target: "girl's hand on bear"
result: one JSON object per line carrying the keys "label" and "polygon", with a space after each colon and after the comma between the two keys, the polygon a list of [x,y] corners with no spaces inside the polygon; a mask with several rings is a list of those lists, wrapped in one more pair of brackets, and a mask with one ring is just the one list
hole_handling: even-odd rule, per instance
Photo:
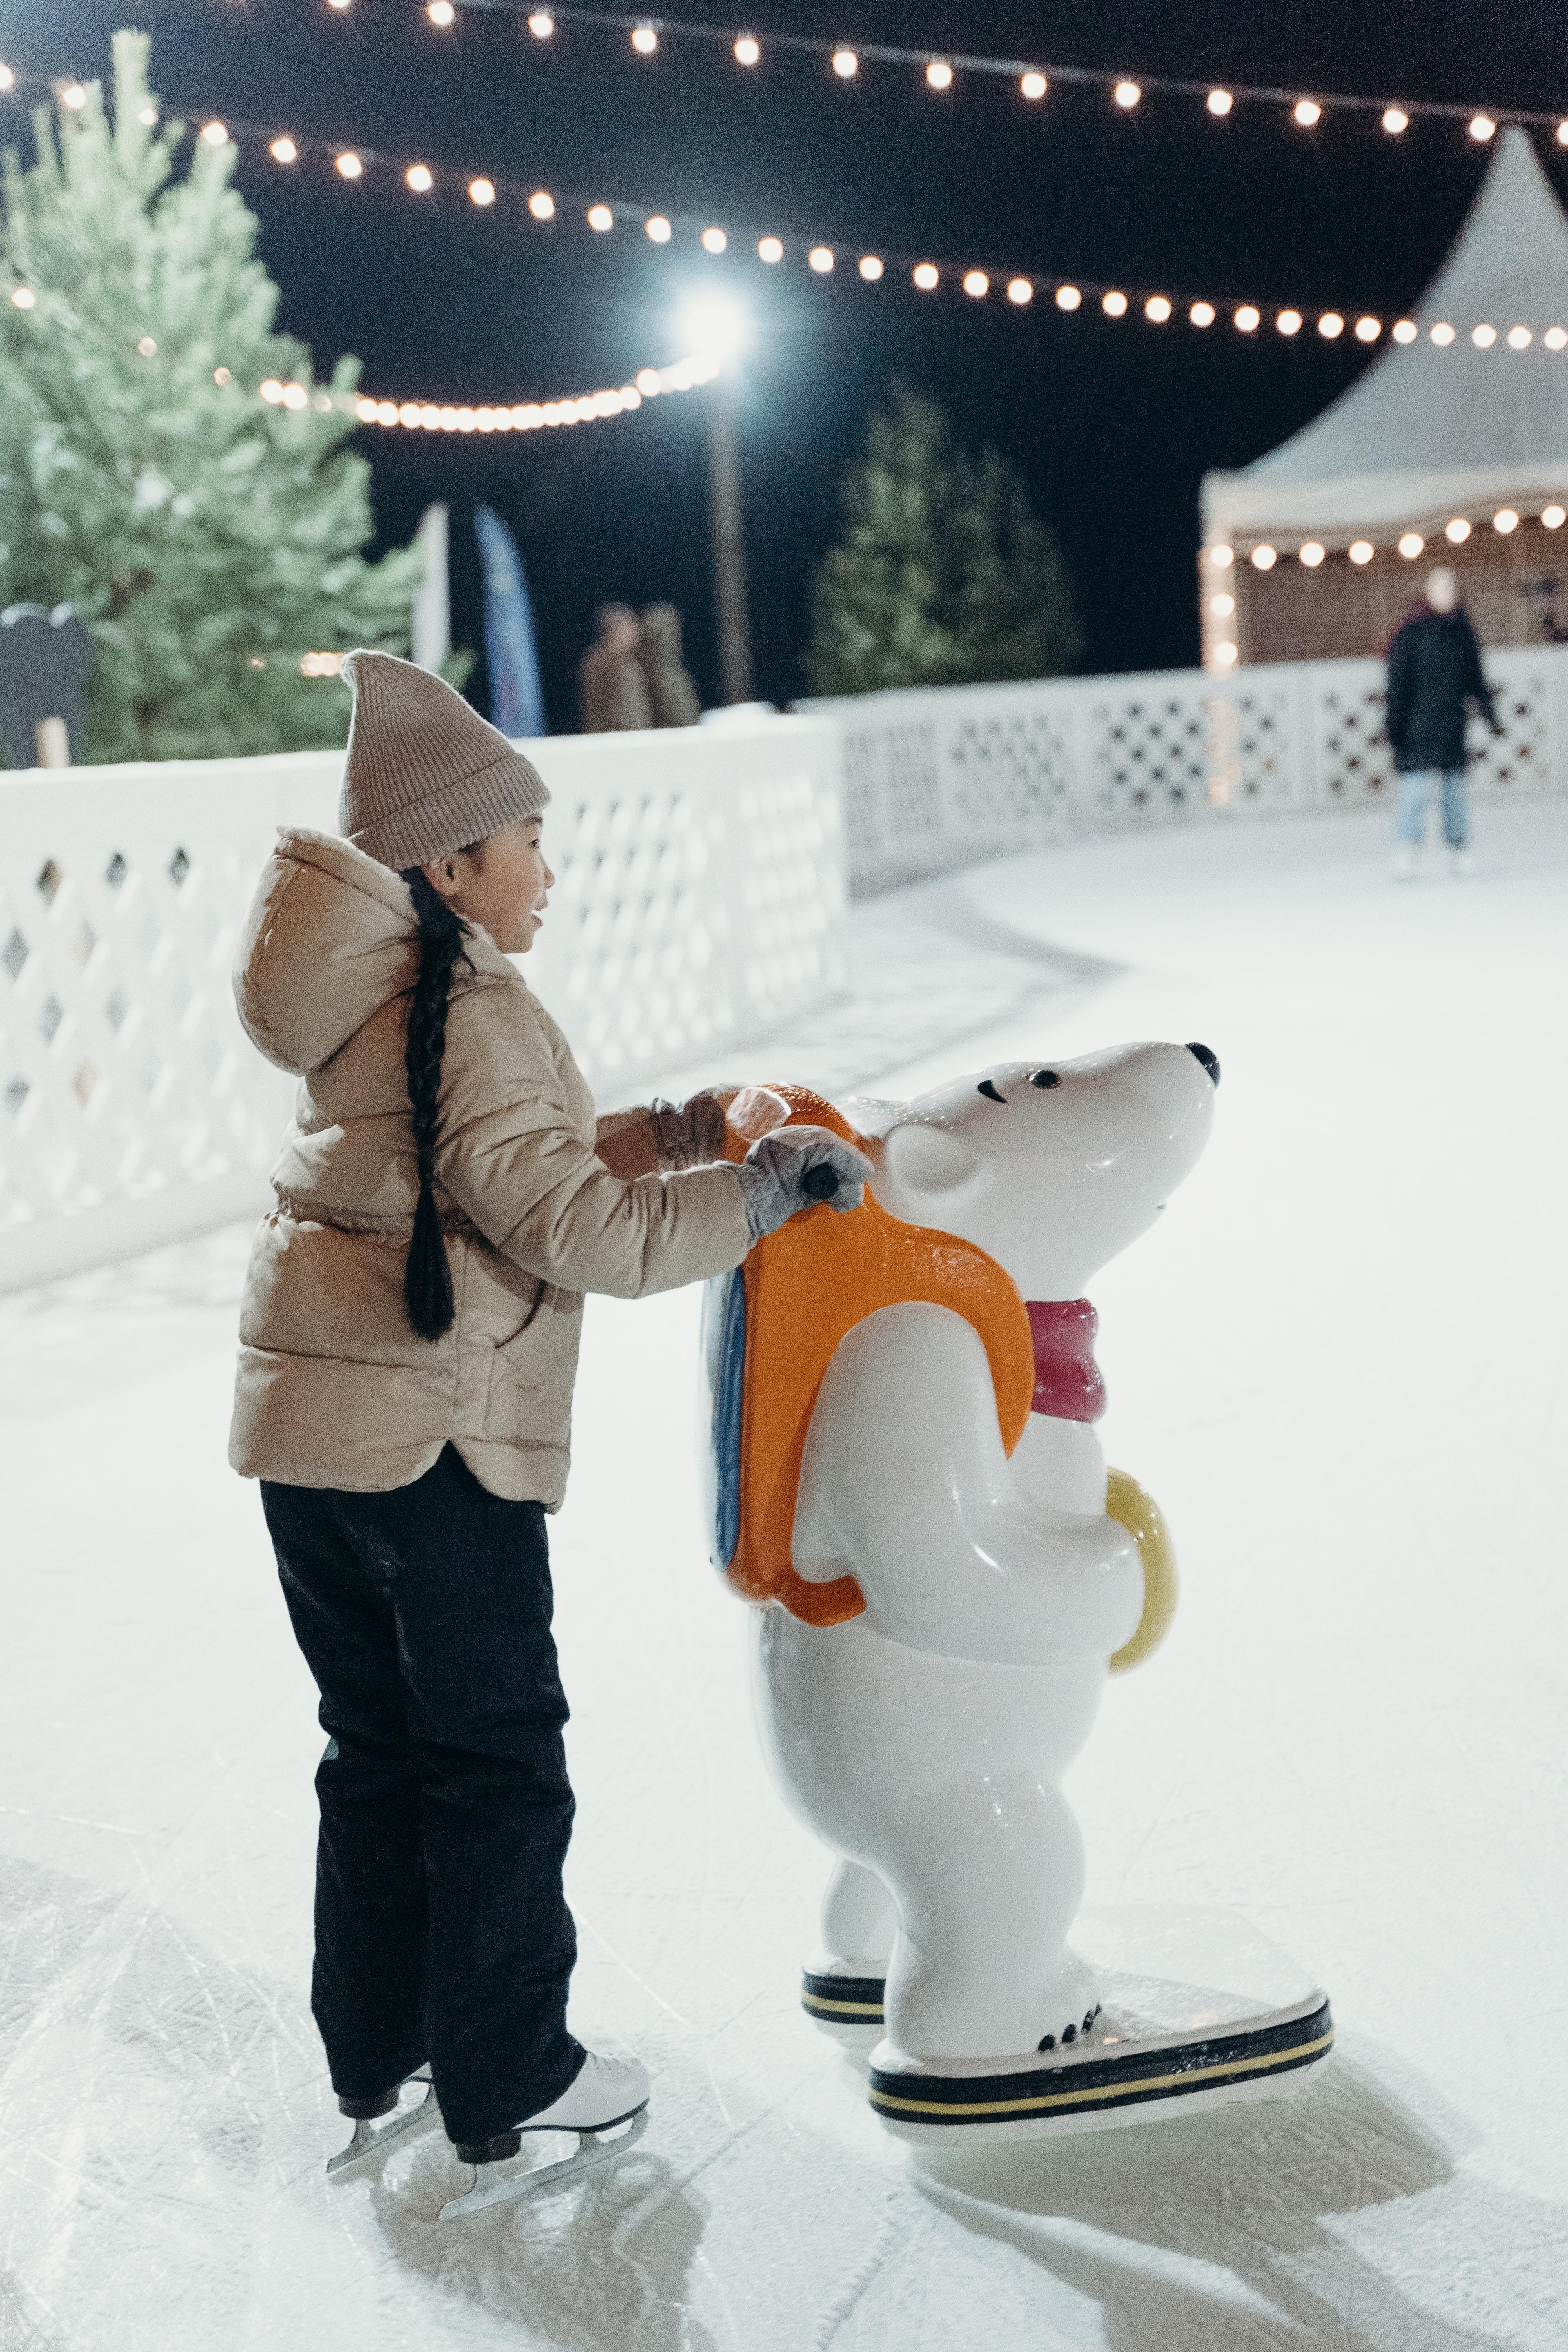
{"label": "girl's hand on bear", "polygon": [[801,1209],[818,1205],[818,1197],[806,1189],[806,1179],[814,1169],[829,1169],[838,1181],[829,1204],[841,1214],[861,1206],[864,1185],[874,1171],[866,1156],[826,1129],[806,1126],[783,1128],[753,1143],[737,1171],[745,1192],[748,1223],[752,1243],[775,1231]]}

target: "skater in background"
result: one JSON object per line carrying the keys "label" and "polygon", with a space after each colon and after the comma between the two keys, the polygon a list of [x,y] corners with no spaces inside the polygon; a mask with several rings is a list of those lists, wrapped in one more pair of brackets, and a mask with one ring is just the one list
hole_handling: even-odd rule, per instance
{"label": "skater in background", "polygon": [[613,604],[599,607],[595,618],[599,635],[579,663],[579,695],[582,732],[590,733],[647,730],[656,726],[655,711],[640,657],[642,629],[637,612],[626,604]]}
{"label": "skater in background", "polygon": [[395,2114],[403,2084],[429,2062],[442,2120],[464,2160],[485,2165],[516,2154],[525,2129],[595,2130],[637,2114],[649,2095],[640,2063],[584,2051],[565,2023],[575,1938],[561,1881],[574,1808],[561,1732],[567,1717],[553,1646],[546,1518],[562,1502],[584,1292],[636,1298],[723,1272],[803,1205],[809,1171],[829,1166],[849,1207],[869,1167],[835,1136],[806,1127],[763,1139],[739,1166],[723,1160],[724,1100],[713,1092],[599,1119],[564,1037],[507,960],[531,948],[552,883],[540,828],[548,793],[533,767],[438,677],[384,654],[357,651],[342,665],[355,698],[337,836],[285,830],[263,874],[238,953],[236,997],[253,1043],[301,1082],[245,1287],[231,1462],[258,1480],[292,1626],[320,1690],[322,1729],[312,2001],[342,2110],[361,2124]]}
{"label": "skater in background", "polygon": [[682,616],[679,608],[668,602],[647,606],[642,613],[639,659],[647,683],[656,725],[661,728],[693,726],[700,722],[702,708],[696,686],[684,662],[682,644]]}
{"label": "skater in background", "polygon": [[1432,785],[1440,785],[1445,835],[1452,872],[1468,879],[1476,870],[1469,845],[1466,722],[1472,701],[1500,735],[1492,695],[1482,670],[1479,644],[1454,571],[1442,565],[1433,570],[1397,627],[1388,646],[1386,730],[1400,780],[1392,872],[1401,881],[1415,879],[1425,838],[1426,804]]}

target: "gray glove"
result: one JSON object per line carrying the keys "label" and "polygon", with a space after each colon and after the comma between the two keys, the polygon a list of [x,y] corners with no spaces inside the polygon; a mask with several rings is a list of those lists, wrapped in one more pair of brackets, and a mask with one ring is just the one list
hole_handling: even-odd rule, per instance
{"label": "gray glove", "polygon": [[717,1161],[724,1158],[725,1114],[718,1089],[703,1089],[679,1106],[658,1098],[649,1107],[662,1167],[672,1170],[684,1170]]}
{"label": "gray glove", "polygon": [[[845,1213],[861,1206],[864,1185],[873,1172],[871,1163],[858,1150],[826,1129],[809,1126],[784,1128],[755,1141],[736,1171],[744,1190],[750,1237],[753,1243],[782,1226],[793,1214],[826,1198],[837,1212]],[[813,1171],[830,1171],[837,1181],[831,1192],[808,1191],[805,1181]]]}

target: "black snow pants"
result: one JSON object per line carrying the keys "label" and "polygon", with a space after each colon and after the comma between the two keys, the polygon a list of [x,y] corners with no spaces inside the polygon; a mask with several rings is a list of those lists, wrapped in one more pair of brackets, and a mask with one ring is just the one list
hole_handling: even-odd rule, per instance
{"label": "black snow pants", "polygon": [[320,1720],[330,1739],[315,1780],[320,1806],[312,2005],[338,2094],[372,2098],[429,2060],[447,2135],[456,2142],[489,2139],[556,2099],[576,2075],[583,2057],[564,2021],[576,1938],[562,1881],[574,1810],[562,1735],[568,1716],[551,1631],[552,1600],[542,1506],[489,1495],[450,1446],[414,1485],[377,1494],[262,1484],[264,1506],[294,1631],[321,1693]]}

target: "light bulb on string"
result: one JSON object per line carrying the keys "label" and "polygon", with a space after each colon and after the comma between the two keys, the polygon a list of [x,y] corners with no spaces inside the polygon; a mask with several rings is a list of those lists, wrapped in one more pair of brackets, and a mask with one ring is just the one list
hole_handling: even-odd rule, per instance
{"label": "light bulb on string", "polygon": [[1497,341],[1496,330],[1489,324],[1479,324],[1472,330],[1471,340],[1473,345],[1480,349],[1489,349]]}
{"label": "light bulb on string", "polygon": [[1206,108],[1211,115],[1217,119],[1222,119],[1229,114],[1234,105],[1233,94],[1227,89],[1218,88],[1209,90],[1205,102]]}
{"label": "light bulb on string", "polygon": [[952,86],[953,77],[952,66],[943,61],[933,61],[927,66],[925,79],[931,88],[939,91],[944,91]]}
{"label": "light bulb on string", "polygon": [[329,0],[329,5],[338,12],[345,12],[351,4],[351,0]]}
{"label": "light bulb on string", "polygon": [[1279,313],[1276,320],[1277,331],[1286,336],[1293,336],[1300,331],[1303,322],[1301,313],[1292,309],[1287,309]]}
{"label": "light bulb on string", "polygon": [[700,242],[705,251],[713,256],[721,255],[727,248],[728,240],[726,232],[719,226],[710,226],[701,233]]}
{"label": "light bulb on string", "polygon": [[1496,121],[1483,113],[1472,118],[1468,125],[1468,132],[1473,141],[1482,143],[1488,142],[1494,135],[1497,128]]}
{"label": "light bulb on string", "polygon": [[1336,312],[1330,311],[1320,316],[1318,322],[1318,332],[1326,340],[1336,340],[1343,331],[1344,323],[1343,318]]}
{"label": "light bulb on string", "polygon": [[1568,518],[1568,511],[1559,505],[1553,504],[1543,509],[1540,520],[1544,527],[1553,530],[1559,529]]}
{"label": "light bulb on string", "polygon": [[1456,338],[1456,331],[1452,325],[1443,320],[1434,324],[1430,331],[1430,339],[1433,343],[1440,348],[1445,348],[1452,344]]}
{"label": "light bulb on string", "polygon": [[1191,322],[1196,328],[1205,329],[1214,323],[1216,316],[1215,306],[1204,299],[1191,305],[1188,315]]}
{"label": "light bulb on string", "polygon": [[433,175],[428,167],[421,163],[416,163],[407,169],[405,175],[406,184],[412,191],[422,194],[430,191],[434,184]]}
{"label": "light bulb on string", "polygon": [[747,68],[754,67],[760,62],[761,51],[760,45],[755,37],[748,34],[742,34],[734,41],[732,53],[738,64]]}
{"label": "light bulb on string", "polygon": [[1546,331],[1542,340],[1546,348],[1554,352],[1562,351],[1568,343],[1568,331],[1560,326],[1554,325]]}
{"label": "light bulb on string", "polygon": [[1305,568],[1315,569],[1325,561],[1325,549],[1320,542],[1310,541],[1303,544],[1299,551],[1299,561]]}
{"label": "light bulb on string", "polygon": [[346,150],[335,158],[335,168],[344,179],[353,181],[363,174],[363,163],[358,154]]}
{"label": "light bulb on string", "polygon": [[879,282],[884,275],[884,266],[879,257],[868,254],[862,257],[858,264],[858,273],[863,279],[868,282]]}
{"label": "light bulb on string", "polygon": [[1494,530],[1502,535],[1509,535],[1518,527],[1520,517],[1516,510],[1506,508],[1497,511],[1492,518]]}
{"label": "light bulb on string", "polygon": [[1008,299],[1017,307],[1026,306],[1033,300],[1034,289],[1032,282],[1026,278],[1014,278],[1008,283],[1006,289]]}
{"label": "light bulb on string", "polygon": [[1351,562],[1358,566],[1363,566],[1372,561],[1375,552],[1373,543],[1363,540],[1352,542],[1348,550]]}
{"label": "light bulb on string", "polygon": [[645,222],[645,232],[648,238],[657,244],[667,244],[672,236],[672,226],[668,218],[660,215],[654,215]]}
{"label": "light bulb on string", "polygon": [[658,44],[658,33],[654,26],[646,24],[636,26],[631,35],[631,45],[637,53],[643,56],[650,56],[657,50]]}
{"label": "light bulb on string", "polygon": [[1058,307],[1067,312],[1076,311],[1081,306],[1082,297],[1080,289],[1074,285],[1065,284],[1057,288],[1054,299]]}
{"label": "light bulb on string", "polygon": [[456,10],[452,0],[428,0],[426,14],[430,22],[440,28],[447,28],[455,22]]}
{"label": "light bulb on string", "polygon": [[1124,110],[1131,110],[1139,105],[1142,92],[1140,85],[1131,80],[1121,80],[1114,86],[1113,96],[1115,104]]}
{"label": "light bulb on string", "polygon": [[1046,97],[1048,86],[1047,78],[1036,70],[1022,74],[1019,85],[1021,97],[1031,102],[1037,102]]}
{"label": "light bulb on string", "polygon": [[1144,303],[1144,315],[1152,323],[1162,324],[1170,320],[1173,306],[1168,299],[1157,294],[1149,298]]}
{"label": "light bulb on string", "polygon": [[1354,331],[1356,338],[1363,343],[1370,343],[1377,339],[1381,331],[1381,321],[1369,315],[1363,315],[1355,323]]}
{"label": "light bulb on string", "polygon": [[1384,111],[1382,118],[1382,126],[1385,133],[1392,136],[1400,136],[1408,128],[1409,117],[1401,108],[1390,107]]}
{"label": "light bulb on string", "polygon": [[1238,331],[1250,334],[1259,327],[1261,315],[1258,309],[1251,305],[1242,305],[1234,311],[1234,323]]}
{"label": "light bulb on string", "polygon": [[282,135],[271,141],[268,152],[277,163],[286,165],[293,163],[298,158],[298,149],[291,138]]}
{"label": "light bulb on string", "polygon": [[487,207],[494,203],[496,192],[492,184],[486,178],[479,177],[469,182],[468,193],[474,205],[481,208]]}
{"label": "light bulb on string", "polygon": [[831,60],[833,71],[841,79],[852,79],[858,74],[858,59],[857,53],[851,49],[841,48],[834,53]]}
{"label": "light bulb on string", "polygon": [[1462,545],[1471,534],[1471,526],[1468,520],[1463,518],[1454,518],[1446,527],[1445,535],[1453,545]]}
{"label": "light bulb on string", "polygon": [[23,311],[30,310],[36,306],[37,297],[34,289],[26,286],[19,286],[14,289],[10,296],[10,300],[13,306]]}
{"label": "light bulb on string", "polygon": [[1507,341],[1509,348],[1515,351],[1521,351],[1528,349],[1532,341],[1531,331],[1521,325],[1517,325],[1509,331]]}
{"label": "light bulb on string", "polygon": [[921,263],[915,266],[911,273],[914,285],[923,292],[936,289],[940,280],[940,274],[935,266],[929,263]]}
{"label": "light bulb on string", "polygon": [[1415,322],[1408,320],[1396,320],[1392,331],[1394,341],[1402,345],[1407,344],[1416,340],[1419,331]]}
{"label": "light bulb on string", "polygon": [[603,205],[595,205],[589,208],[586,217],[589,227],[601,234],[609,232],[614,227],[614,215],[609,206]]}
{"label": "light bulb on string", "polygon": [[1425,541],[1420,534],[1411,531],[1404,534],[1397,542],[1398,551],[1402,558],[1411,562],[1424,552]]}
{"label": "light bulb on string", "polygon": [[555,29],[553,17],[545,11],[536,10],[527,18],[528,29],[536,39],[546,40],[552,37]]}
{"label": "light bulb on string", "polygon": [[528,198],[528,209],[531,216],[542,223],[553,219],[556,209],[553,198],[546,190],[536,190]]}
{"label": "light bulb on string", "polygon": [[808,255],[808,264],[812,270],[819,274],[829,274],[834,267],[834,254],[830,248],[819,246],[811,249]]}
{"label": "light bulb on string", "polygon": [[227,143],[229,136],[226,126],[220,121],[213,121],[204,126],[201,135],[203,142],[218,149]]}
{"label": "light bulb on string", "polygon": [[1568,147],[1568,119],[1559,122],[1554,134],[1558,143]]}
{"label": "light bulb on string", "polygon": [[983,299],[989,290],[989,279],[985,272],[975,269],[966,273],[962,281],[964,291],[973,299]]}
{"label": "light bulb on string", "polygon": [[1304,98],[1297,101],[1292,110],[1294,120],[1300,127],[1308,128],[1315,126],[1321,118],[1322,109],[1318,102],[1310,99]]}
{"label": "light bulb on string", "polygon": [[1128,308],[1128,299],[1124,293],[1114,289],[1102,295],[1101,307],[1104,313],[1112,318],[1120,318],[1125,315]]}
{"label": "light bulb on string", "polygon": [[71,82],[60,91],[60,101],[67,108],[74,111],[81,110],[86,105],[87,94],[86,88],[79,82]]}
{"label": "light bulb on string", "polygon": [[1277,551],[1271,545],[1261,544],[1252,549],[1250,560],[1254,567],[1263,572],[1274,568],[1278,559]]}
{"label": "light bulb on string", "polygon": [[759,257],[765,265],[775,265],[783,261],[784,248],[782,241],[775,236],[768,236],[759,240],[757,250]]}
{"label": "light bulb on string", "polygon": [[16,79],[14,71],[5,62],[0,62],[0,94],[6,93],[14,89]]}

